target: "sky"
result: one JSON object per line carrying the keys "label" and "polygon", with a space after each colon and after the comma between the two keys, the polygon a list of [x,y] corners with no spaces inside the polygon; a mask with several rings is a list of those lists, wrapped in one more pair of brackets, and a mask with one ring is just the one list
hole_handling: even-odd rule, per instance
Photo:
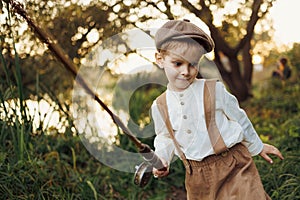
{"label": "sky", "polygon": [[275,39],[277,43],[282,44],[291,45],[291,43],[296,42],[300,43],[300,29],[299,25],[300,15],[300,0],[277,0],[274,4],[270,11],[270,14],[274,21],[274,26],[275,32],[274,39]]}

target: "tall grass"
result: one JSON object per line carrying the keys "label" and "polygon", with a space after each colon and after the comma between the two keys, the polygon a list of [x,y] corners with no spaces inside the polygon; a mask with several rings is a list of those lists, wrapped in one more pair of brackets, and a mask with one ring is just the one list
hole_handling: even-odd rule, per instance
{"label": "tall grass", "polygon": [[[25,132],[31,132],[31,127],[30,118],[27,114],[24,98],[23,100],[23,91],[21,71],[18,54],[16,52],[15,45],[13,45],[15,54],[14,59],[14,68],[13,72],[15,80],[11,80],[7,64],[5,61],[4,55],[2,53],[2,47],[0,47],[0,51],[1,63],[2,68],[5,73],[5,81],[3,80],[1,89],[0,93],[1,103],[1,112],[2,110],[1,119],[2,126],[1,133],[1,142],[3,142],[7,139],[11,137],[17,160],[23,160],[26,152],[26,144],[29,138]],[[9,86],[6,89],[5,86]]]}
{"label": "tall grass", "polygon": [[[5,199],[94,199],[102,200],[115,199],[121,200],[134,199],[155,199],[159,200],[166,199],[175,199],[174,194],[184,190],[184,169],[181,162],[177,161],[172,164],[170,176],[160,180],[154,179],[144,188],[139,188],[133,184],[133,174],[116,171],[103,165],[89,154],[78,137],[72,134],[72,120],[68,115],[68,105],[62,105],[49,89],[41,87],[38,74],[36,79],[36,95],[40,101],[40,90],[45,91],[51,99],[55,101],[59,110],[65,114],[68,122],[64,135],[55,130],[55,134],[33,134],[33,119],[30,115],[24,97],[24,88],[21,75],[22,67],[14,44],[13,46],[14,54],[3,54],[2,45],[0,45],[0,68],[4,73],[4,79],[0,79],[0,198]],[[299,153],[300,133],[299,110],[300,86],[298,80],[292,82],[280,83],[268,83],[268,87],[262,90],[256,89],[259,93],[259,97],[254,98],[245,105],[251,119],[257,130],[265,141],[277,145],[286,159],[281,161],[275,158],[275,163],[270,165],[258,157],[254,158],[259,170],[266,190],[273,200],[289,200],[300,199],[300,182]],[[7,63],[7,56],[13,56],[13,63]],[[40,124],[44,124],[44,118],[40,117]],[[4,42],[4,38],[0,37],[2,43]],[[8,37],[13,38],[13,33]]]}

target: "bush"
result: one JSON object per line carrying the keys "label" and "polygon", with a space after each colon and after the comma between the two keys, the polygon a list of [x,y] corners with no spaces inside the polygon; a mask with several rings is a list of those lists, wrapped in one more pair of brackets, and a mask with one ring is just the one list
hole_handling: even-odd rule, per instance
{"label": "bush", "polygon": [[296,81],[288,81],[284,83],[271,80],[268,83],[267,87],[260,91],[260,97],[252,99],[250,102],[247,102],[248,113],[258,133],[260,133],[264,142],[272,143],[280,149],[285,159],[282,161],[276,158],[273,166],[267,163],[259,157],[254,158],[260,172],[263,183],[267,192],[274,200],[278,199],[279,200],[287,199],[291,200],[300,198],[300,168],[298,167],[300,160],[298,155],[300,154],[299,146],[300,142],[300,129],[299,112],[300,104],[298,99],[300,98],[300,84]]}

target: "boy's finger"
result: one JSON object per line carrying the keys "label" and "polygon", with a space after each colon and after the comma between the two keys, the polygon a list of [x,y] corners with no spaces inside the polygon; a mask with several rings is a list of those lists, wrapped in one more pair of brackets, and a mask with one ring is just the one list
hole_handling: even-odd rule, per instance
{"label": "boy's finger", "polygon": [[267,144],[264,145],[267,147],[267,148],[265,152],[267,154],[271,154],[275,155],[282,160],[284,159],[284,158],[281,153],[275,146]]}
{"label": "boy's finger", "polygon": [[276,147],[272,146],[271,145],[271,149],[270,153],[277,156],[278,157],[283,160],[284,159],[281,153]]}
{"label": "boy's finger", "polygon": [[268,155],[264,153],[264,154],[261,155],[265,160],[271,164],[273,163],[273,161]]}
{"label": "boy's finger", "polygon": [[281,152],[277,153],[276,156],[280,158],[282,161],[284,159],[283,154],[282,156]]}

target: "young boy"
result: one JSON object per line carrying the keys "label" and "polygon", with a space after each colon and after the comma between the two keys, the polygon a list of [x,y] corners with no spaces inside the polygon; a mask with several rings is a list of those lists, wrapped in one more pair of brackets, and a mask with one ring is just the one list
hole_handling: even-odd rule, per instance
{"label": "young boy", "polygon": [[158,51],[155,55],[157,64],[163,69],[168,80],[165,98],[170,128],[166,123],[158,104],[158,99],[154,101],[151,110],[157,136],[154,141],[155,151],[163,162],[167,170],[163,171],[153,168],[154,177],[163,177],[168,175],[170,164],[174,155],[178,155],[184,162],[186,169],[185,186],[188,200],[196,199],[211,200],[218,199],[231,200],[229,199],[243,200],[247,199],[252,200],[269,199],[263,188],[258,172],[251,157],[258,154],[270,163],[274,163],[268,154],[273,154],[283,159],[279,150],[274,146],[262,143],[246,114],[239,106],[237,99],[227,91],[221,82],[216,82],[213,94],[215,98],[214,116],[219,135],[224,148],[221,152],[215,152],[215,143],[211,141],[205,119],[204,90],[205,79],[197,79],[199,60],[204,54],[213,50],[214,46],[213,40],[198,27],[187,20],[171,20],[162,26],[155,35],[155,43]]}
{"label": "young boy", "polygon": [[290,78],[291,74],[291,68],[289,67],[287,58],[283,58],[285,57],[281,58],[280,58],[278,62],[278,67],[277,69],[273,71],[272,76],[272,77],[279,78],[282,80],[288,80],[286,79]]}

